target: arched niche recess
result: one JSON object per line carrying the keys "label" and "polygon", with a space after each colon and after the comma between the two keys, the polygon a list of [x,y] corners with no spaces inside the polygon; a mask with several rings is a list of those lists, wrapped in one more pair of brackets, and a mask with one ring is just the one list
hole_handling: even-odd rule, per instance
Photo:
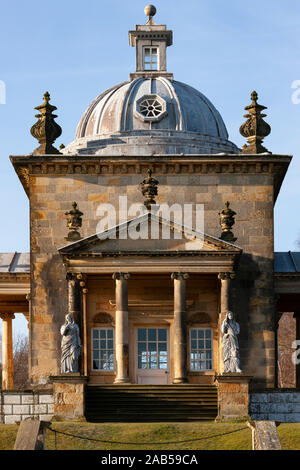
{"label": "arched niche recess", "polygon": [[96,314],[95,315],[93,318],[93,323],[97,325],[101,324],[110,325],[114,326],[114,321],[113,317],[109,314],[105,312],[100,312]]}
{"label": "arched niche recess", "polygon": [[209,325],[214,326],[214,322],[213,322],[211,317],[208,313],[204,312],[193,312],[195,313],[191,313],[188,317],[187,323],[190,325]]}

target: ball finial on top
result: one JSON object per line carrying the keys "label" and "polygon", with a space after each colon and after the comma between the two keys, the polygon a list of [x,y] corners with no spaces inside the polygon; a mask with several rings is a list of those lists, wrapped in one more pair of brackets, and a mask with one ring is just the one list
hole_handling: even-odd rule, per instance
{"label": "ball finial on top", "polygon": [[145,15],[149,17],[153,17],[156,13],[156,7],[153,5],[150,4],[146,6],[144,10]]}

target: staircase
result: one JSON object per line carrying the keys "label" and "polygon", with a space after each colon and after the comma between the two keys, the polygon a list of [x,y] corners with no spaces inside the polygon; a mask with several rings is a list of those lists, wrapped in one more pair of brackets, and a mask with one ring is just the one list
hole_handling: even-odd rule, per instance
{"label": "staircase", "polygon": [[85,411],[86,419],[91,422],[134,422],[201,421],[214,420],[217,415],[217,387],[212,385],[117,385],[87,386],[85,398]]}

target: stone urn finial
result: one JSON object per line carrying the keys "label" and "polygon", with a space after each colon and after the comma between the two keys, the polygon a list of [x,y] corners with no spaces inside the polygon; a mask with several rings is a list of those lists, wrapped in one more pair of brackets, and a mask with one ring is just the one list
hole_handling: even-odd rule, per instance
{"label": "stone urn finial", "polygon": [[152,170],[148,168],[147,173],[148,177],[144,179],[140,185],[140,189],[144,197],[145,197],[144,204],[148,210],[151,210],[151,205],[156,205],[156,201],[155,201],[154,197],[158,195],[158,191],[157,186],[159,184],[158,180],[152,178]]}
{"label": "stone urn finial", "polygon": [[72,207],[74,208],[64,214],[67,216],[67,227],[68,227],[70,231],[68,235],[68,236],[64,238],[69,241],[76,241],[82,238],[78,230],[82,225],[82,217],[83,213],[78,209],[78,206],[76,202],[72,202]]}
{"label": "stone urn finial", "polygon": [[267,115],[260,113],[264,110],[268,108],[257,103],[258,95],[256,91],[251,92],[251,99],[252,101],[251,105],[245,107],[245,110],[250,113],[243,116],[248,119],[240,128],[240,132],[243,137],[247,138],[248,143],[243,146],[241,153],[250,154],[257,154],[266,152],[271,153],[262,145],[263,139],[271,133],[271,127],[263,119]]}
{"label": "stone urn finial", "polygon": [[219,213],[220,219],[220,224],[222,229],[222,233],[221,234],[220,239],[228,242],[233,243],[237,240],[231,230],[233,226],[235,223],[235,218],[236,212],[235,212],[229,207],[231,203],[227,201],[225,204],[225,208]]}
{"label": "stone urn finial", "polygon": [[53,120],[58,116],[51,113],[57,109],[57,108],[49,103],[50,99],[50,94],[46,91],[43,98],[45,102],[41,105],[34,108],[39,111],[40,114],[37,114],[38,121],[32,126],[31,131],[32,136],[38,140],[40,144],[40,146],[34,150],[33,155],[56,154],[61,153],[52,145],[57,138],[61,135],[62,131],[61,127]]}

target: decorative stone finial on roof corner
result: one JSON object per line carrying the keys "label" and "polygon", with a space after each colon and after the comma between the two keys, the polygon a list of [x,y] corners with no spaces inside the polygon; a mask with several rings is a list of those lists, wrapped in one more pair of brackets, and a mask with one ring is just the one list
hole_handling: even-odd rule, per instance
{"label": "decorative stone finial on roof corner", "polygon": [[155,16],[156,12],[157,11],[155,6],[150,4],[146,6],[144,10],[145,15],[149,17],[148,22],[145,24],[151,25],[155,25],[153,18]]}
{"label": "decorative stone finial on roof corner", "polygon": [[62,131],[61,127],[53,120],[58,116],[51,113],[57,109],[57,108],[49,103],[50,99],[50,95],[48,91],[44,93],[44,103],[41,105],[34,108],[41,113],[34,116],[38,118],[38,121],[32,126],[31,131],[32,136],[38,140],[40,144],[40,146],[34,150],[33,155],[54,154],[59,154],[60,152],[52,145],[57,138],[61,135]]}
{"label": "decorative stone finial on roof corner", "polygon": [[226,241],[230,243],[234,243],[237,240],[231,230],[233,225],[235,224],[235,220],[234,216],[237,214],[229,207],[231,203],[227,201],[225,204],[225,208],[220,212],[219,213],[220,219],[220,223],[222,230],[222,232],[220,238],[221,240]]}
{"label": "decorative stone finial on roof corner", "polygon": [[240,128],[240,132],[243,137],[247,138],[249,145],[245,144],[242,148],[242,153],[247,154],[257,154],[266,152],[270,153],[262,144],[264,138],[268,136],[271,132],[271,127],[262,119],[268,115],[260,113],[267,108],[257,103],[258,95],[256,91],[251,92],[251,98],[252,102],[251,105],[245,107],[245,110],[250,113],[243,116],[248,119]]}
{"label": "decorative stone finial on roof corner", "polygon": [[64,214],[67,216],[67,227],[68,227],[70,231],[65,239],[71,242],[77,241],[78,240],[82,238],[78,230],[82,225],[82,217],[83,213],[78,209],[78,206],[76,202],[72,202],[72,207],[74,208]]}
{"label": "decorative stone finial on roof corner", "polygon": [[158,195],[158,191],[157,187],[159,183],[159,181],[153,178],[152,177],[152,170],[148,168],[147,173],[148,177],[144,179],[140,185],[140,189],[142,193],[145,198],[144,203],[145,207],[149,210],[151,210],[151,205],[156,205],[156,201],[155,201],[154,197]]}

